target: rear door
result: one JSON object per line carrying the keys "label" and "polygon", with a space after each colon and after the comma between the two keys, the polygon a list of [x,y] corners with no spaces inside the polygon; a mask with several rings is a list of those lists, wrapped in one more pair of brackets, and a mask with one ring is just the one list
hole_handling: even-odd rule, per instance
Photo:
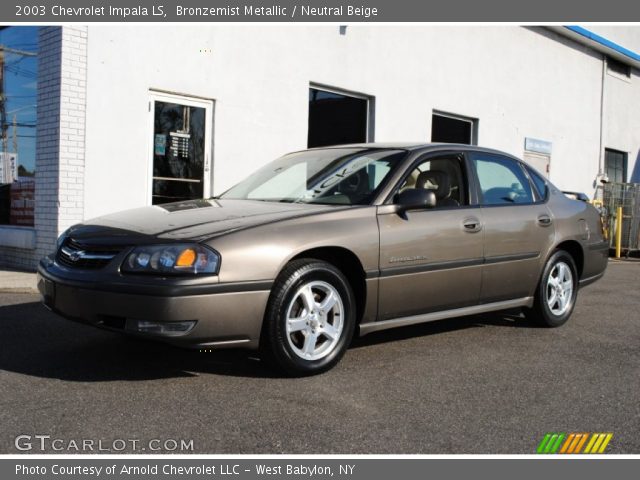
{"label": "rear door", "polygon": [[482,284],[480,296],[482,303],[520,298],[532,295],[538,280],[543,260],[542,255],[553,241],[554,233],[553,218],[544,201],[535,194],[528,176],[518,161],[502,155],[482,152],[474,152],[469,155],[477,187],[484,225],[484,265],[482,271]]}
{"label": "rear door", "polygon": [[435,209],[410,211],[401,216],[396,213],[380,213],[378,217],[380,237],[379,319],[383,320],[478,304],[480,288],[483,250],[481,209],[470,205],[470,195],[464,156],[459,152],[429,154],[415,161],[397,187],[394,193],[411,188],[427,188],[436,191],[437,203]]}

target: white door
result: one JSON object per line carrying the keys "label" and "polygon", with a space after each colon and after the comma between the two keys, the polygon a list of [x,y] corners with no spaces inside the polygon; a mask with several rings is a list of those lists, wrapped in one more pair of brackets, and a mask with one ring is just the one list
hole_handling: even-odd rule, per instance
{"label": "white door", "polygon": [[211,143],[213,101],[159,92],[150,92],[149,106],[150,124],[150,149],[148,195],[149,203],[158,204],[193,199],[211,197],[212,174],[211,161]]}
{"label": "white door", "polygon": [[523,158],[524,161],[542,174],[549,179],[550,173],[550,156],[548,155],[541,154],[529,152],[525,152]]}

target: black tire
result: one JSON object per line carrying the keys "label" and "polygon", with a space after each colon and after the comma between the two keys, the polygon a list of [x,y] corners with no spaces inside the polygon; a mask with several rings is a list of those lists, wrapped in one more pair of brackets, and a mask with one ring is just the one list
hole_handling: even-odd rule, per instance
{"label": "black tire", "polygon": [[[548,259],[538,284],[535,295],[533,308],[525,310],[526,316],[541,326],[553,328],[563,325],[570,317],[574,309],[576,301],[578,289],[578,274],[574,259],[570,254],[563,250],[556,250]],[[562,264],[569,269],[571,277],[571,290],[570,294],[563,293],[561,298],[566,298],[567,304],[562,309],[558,299],[551,307],[549,304],[554,297],[552,296],[554,287],[549,285],[550,277],[557,278],[558,272]],[[556,298],[560,298],[560,294],[556,291]]]}
{"label": "black tire", "polygon": [[[263,328],[260,347],[263,358],[273,363],[287,374],[293,376],[303,376],[317,374],[328,370],[337,364],[347,349],[353,336],[356,321],[354,296],[350,284],[341,271],[329,263],[315,259],[299,259],[291,262],[284,268],[274,283],[267,308]],[[287,331],[289,309],[298,309],[302,318],[310,318],[304,305],[304,296],[299,293],[302,287],[317,286],[328,289],[338,295],[341,303],[335,303],[340,307],[334,307],[327,316],[322,317],[320,310],[314,310],[319,317],[313,317],[314,327],[307,326],[304,331],[291,333]],[[326,353],[320,358],[314,359],[301,358],[306,343],[302,345],[311,332],[310,328],[316,328],[313,333],[318,340],[319,349],[325,348]],[[323,335],[321,327],[331,327],[341,325],[339,334],[334,335],[335,341]],[[314,299],[321,300],[322,290],[312,290]],[[323,322],[317,318],[325,318]]]}

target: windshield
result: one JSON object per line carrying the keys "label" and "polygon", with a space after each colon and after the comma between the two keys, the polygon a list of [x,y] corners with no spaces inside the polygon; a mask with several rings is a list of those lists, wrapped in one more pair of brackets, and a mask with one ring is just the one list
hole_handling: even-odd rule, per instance
{"label": "windshield", "polygon": [[252,175],[223,194],[220,198],[227,199],[243,199],[298,203],[314,203],[348,205],[364,205],[370,203],[385,180],[405,156],[406,152],[402,150],[367,150],[360,148],[334,148],[322,150],[310,150],[286,155],[266,165]]}

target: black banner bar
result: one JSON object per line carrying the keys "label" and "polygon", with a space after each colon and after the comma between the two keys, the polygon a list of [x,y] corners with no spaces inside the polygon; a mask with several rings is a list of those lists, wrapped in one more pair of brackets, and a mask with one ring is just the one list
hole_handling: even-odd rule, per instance
{"label": "black banner bar", "polygon": [[434,0],[419,1],[413,0],[357,0],[351,1],[325,0],[224,0],[220,1],[204,0],[180,0],[171,2],[160,0],[93,0],[18,0],[0,3],[0,19],[4,22],[54,22],[58,23],[81,22],[285,22],[533,22],[640,22],[640,3],[627,0],[609,0],[605,2],[590,0],[539,0],[526,2],[509,0]]}
{"label": "black banner bar", "polygon": [[31,479],[54,479],[67,480],[94,479],[103,480],[176,478],[194,480],[221,478],[239,480],[277,479],[340,480],[372,480],[401,478],[405,480],[486,478],[497,479],[539,480],[546,478],[579,478],[583,480],[609,478],[633,478],[640,466],[640,459],[579,459],[575,458],[505,459],[490,458],[474,459],[371,459],[358,457],[339,459],[285,458],[275,460],[255,458],[227,459],[123,459],[37,459],[0,459],[0,477],[4,480]]}

